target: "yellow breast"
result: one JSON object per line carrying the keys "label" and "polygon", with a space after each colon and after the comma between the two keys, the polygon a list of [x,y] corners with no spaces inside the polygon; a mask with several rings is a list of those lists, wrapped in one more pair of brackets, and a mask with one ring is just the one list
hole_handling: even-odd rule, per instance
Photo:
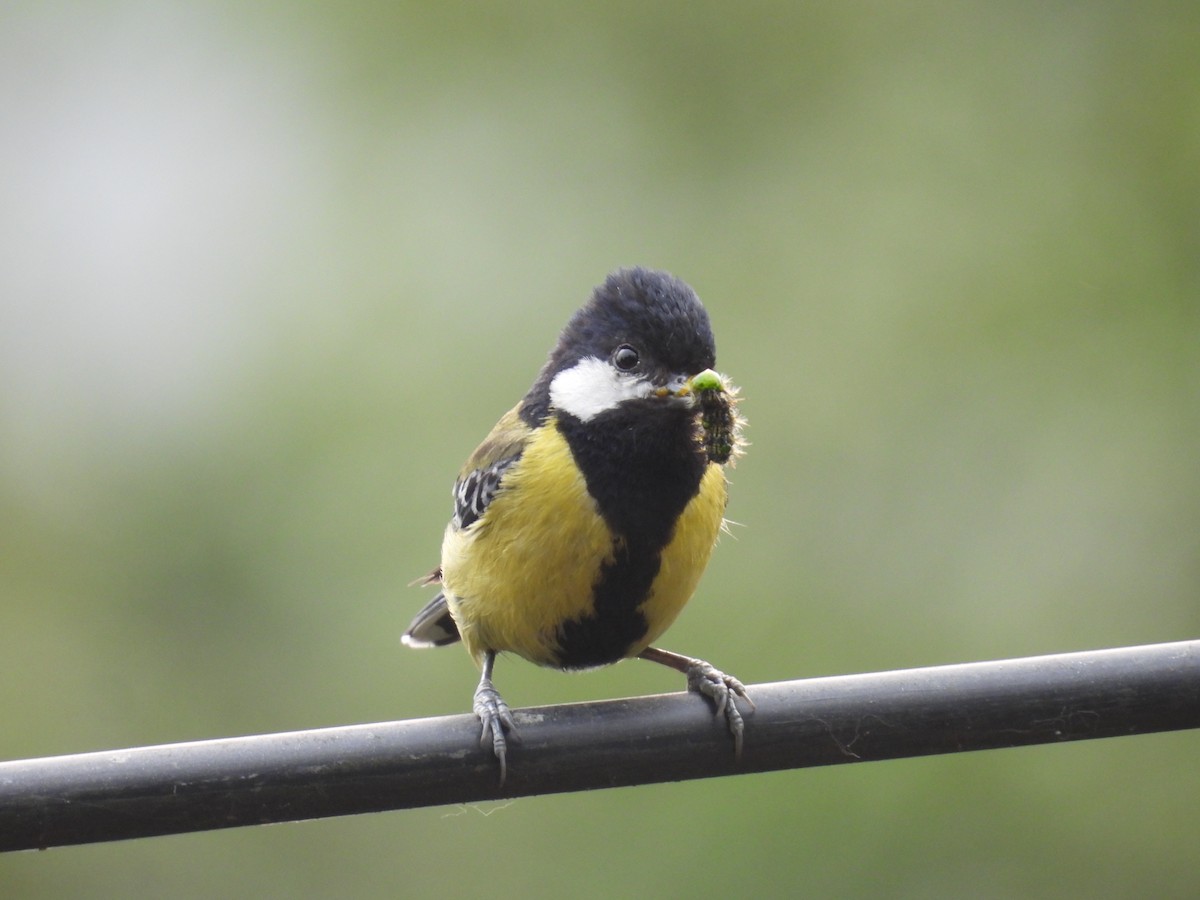
{"label": "yellow breast", "polygon": [[505,476],[504,486],[475,525],[463,531],[447,528],[442,547],[443,587],[468,651],[478,660],[487,649],[513,652],[536,663],[552,664],[556,630],[563,621],[580,616],[590,609],[592,585],[603,562],[611,556],[611,535],[598,513],[562,435],[553,426],[539,429],[524,450],[521,460]]}

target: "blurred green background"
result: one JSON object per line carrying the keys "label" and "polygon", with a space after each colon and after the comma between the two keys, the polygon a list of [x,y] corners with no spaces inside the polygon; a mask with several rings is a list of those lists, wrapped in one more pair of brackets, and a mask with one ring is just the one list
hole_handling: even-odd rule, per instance
{"label": "blurred green background", "polygon": [[[12,758],[467,711],[477,673],[462,651],[405,652],[397,636],[429,594],[404,585],[435,564],[454,472],[495,419],[527,388],[565,319],[613,267],[637,263],[669,269],[693,284],[710,309],[724,369],[743,386],[752,447],[733,475],[734,538],[724,540],[694,602],[664,642],[754,682],[1191,638],[1200,624],[1200,9],[1194,3],[660,4],[210,3],[8,3],[0,20],[0,757]],[[1200,735],[1184,733],[396,813],[0,857],[0,891],[7,897],[639,896],[1194,897]],[[506,659],[497,683],[517,706],[676,690],[671,673],[638,663],[571,678]]]}

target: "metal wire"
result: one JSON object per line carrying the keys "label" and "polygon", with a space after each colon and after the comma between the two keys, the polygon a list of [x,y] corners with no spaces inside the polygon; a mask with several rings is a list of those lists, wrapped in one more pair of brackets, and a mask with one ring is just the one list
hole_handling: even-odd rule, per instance
{"label": "metal wire", "polygon": [[676,694],[514,711],[521,741],[510,748],[507,780],[500,788],[497,762],[479,742],[478,721],[465,715],[156,746],[0,763],[0,850],[28,849],[424,806],[885,759],[1200,728],[1200,640],[1176,643],[757,685],[748,688],[758,708],[746,718],[745,751],[736,759],[730,735],[707,701],[696,695]]}

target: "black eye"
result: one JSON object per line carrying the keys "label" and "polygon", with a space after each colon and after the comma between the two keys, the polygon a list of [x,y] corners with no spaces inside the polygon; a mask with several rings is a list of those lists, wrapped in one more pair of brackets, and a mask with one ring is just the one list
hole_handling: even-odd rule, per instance
{"label": "black eye", "polygon": [[626,372],[631,371],[636,368],[640,361],[640,357],[637,350],[629,344],[621,344],[614,352],[612,358],[613,364],[619,369]]}

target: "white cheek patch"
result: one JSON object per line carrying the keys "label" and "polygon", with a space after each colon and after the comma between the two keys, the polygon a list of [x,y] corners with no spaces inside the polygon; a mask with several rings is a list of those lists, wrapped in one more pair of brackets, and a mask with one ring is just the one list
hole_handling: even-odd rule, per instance
{"label": "white cheek patch", "polygon": [[552,380],[549,393],[551,405],[585,422],[602,412],[613,409],[623,401],[647,397],[654,391],[653,385],[643,379],[619,371],[606,361],[592,357],[582,360],[572,367],[558,373]]}

